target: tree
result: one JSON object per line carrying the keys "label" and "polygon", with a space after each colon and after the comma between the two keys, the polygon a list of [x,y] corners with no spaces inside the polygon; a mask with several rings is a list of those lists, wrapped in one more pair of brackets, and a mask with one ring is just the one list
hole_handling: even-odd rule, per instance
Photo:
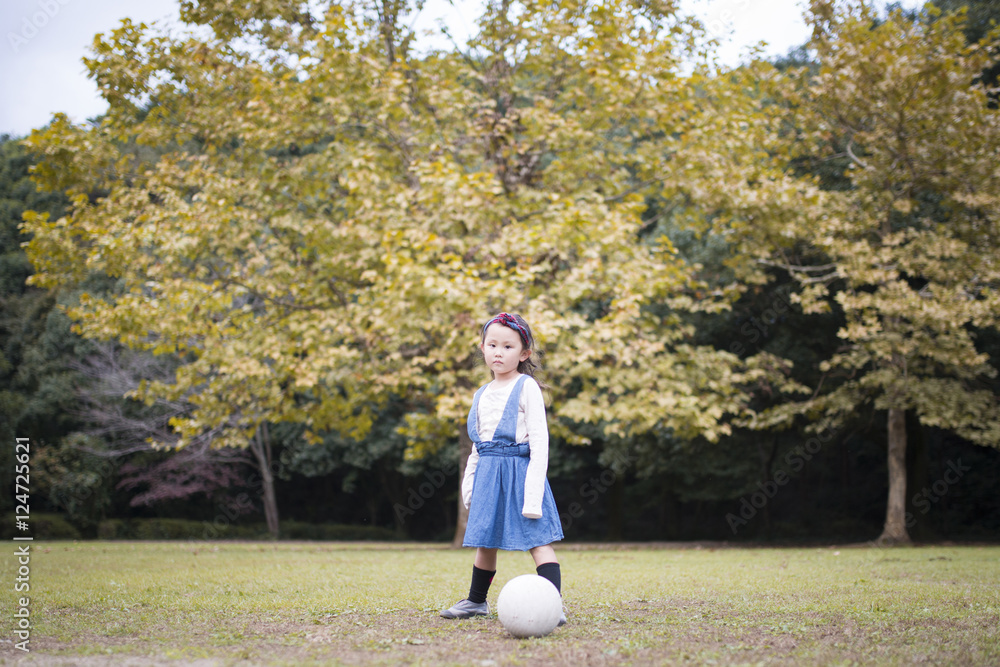
{"label": "tree", "polygon": [[155,356],[149,353],[126,350],[113,343],[94,343],[90,355],[70,363],[70,368],[78,372],[83,381],[77,391],[77,402],[73,410],[83,424],[76,437],[90,440],[87,453],[114,462],[118,466],[119,478],[115,488],[139,491],[130,498],[130,506],[146,506],[201,494],[208,496],[240,483],[246,476],[241,469],[250,462],[244,449],[212,448],[213,432],[207,432],[176,453],[170,448],[155,449],[151,443],[171,443],[178,438],[170,427],[170,420],[188,413],[192,407],[181,401],[169,403],[162,401],[149,405],[125,398],[137,389],[143,381],[170,382],[178,362],[167,355]]}
{"label": "tree", "polygon": [[[109,503],[113,487],[112,477],[99,459],[78,450],[84,440],[68,435],[81,426],[78,416],[74,414],[75,388],[82,378],[68,366],[70,361],[89,351],[89,343],[70,331],[70,322],[58,308],[56,298],[46,290],[29,287],[24,283],[33,270],[22,247],[18,227],[25,209],[33,209],[59,216],[68,202],[60,193],[40,193],[28,177],[33,160],[18,140],[4,135],[0,137],[0,353],[0,434],[10,443],[16,437],[29,438],[38,494],[33,505],[37,511],[63,510],[78,524],[95,524]],[[6,448],[1,455],[5,464],[14,465],[14,449]],[[5,498],[0,507],[5,507],[14,496],[5,486]],[[46,474],[46,470],[60,470],[61,478]]]}
{"label": "tree", "polygon": [[[1000,21],[1000,8],[994,0],[936,0],[932,3],[945,15],[955,14],[965,11],[963,29],[967,39],[971,43],[979,43]],[[930,13],[925,17],[933,20],[937,14]]]}
{"label": "tree", "polygon": [[[355,4],[330,4],[314,17],[305,3],[183,3],[181,20],[212,29],[209,37],[172,37],[129,22],[96,43],[88,67],[111,108],[95,128],[75,127],[61,117],[27,141],[40,158],[38,182],[73,195],[73,210],[62,219],[27,214],[37,285],[66,286],[97,269],[120,280],[121,291],[105,298],[85,294],[70,312],[82,334],[182,358],[175,383],[147,382],[134,393],[140,399],[188,400],[196,409],[172,422],[182,445],[213,429],[217,446],[251,446],[266,455],[267,424],[299,423],[314,443],[330,428],[360,439],[390,397],[406,399],[409,454],[419,458],[454,440],[485,371],[477,368],[477,326],[497,309],[520,310],[535,326],[546,355],[556,435],[581,443],[574,426],[587,421],[615,439],[654,429],[715,440],[729,430],[723,418],[746,409],[745,385],[767,373],[767,364],[742,364],[734,354],[690,343],[692,329],[681,324],[679,312],[726,308],[725,298],[702,291],[666,239],[642,240],[646,199],[678,167],[668,157],[696,103],[692,88],[708,71],[681,76],[682,52],[693,50],[697,34],[668,3],[490,3],[468,49],[416,57],[398,4],[382,3],[374,14]],[[146,168],[123,149],[128,145],[155,146],[163,156]]]}
{"label": "tree", "polygon": [[[802,287],[797,297],[806,313],[841,308],[847,321],[838,333],[844,345],[820,366],[826,375],[812,400],[778,407],[767,421],[784,420],[802,412],[817,419],[815,429],[835,428],[860,405],[869,403],[888,416],[889,499],[881,542],[909,542],[906,526],[905,413],[912,410],[923,424],[948,429],[977,444],[1000,445],[1000,404],[987,383],[997,372],[976,346],[977,331],[998,329],[998,255],[1000,185],[994,165],[1000,146],[1000,119],[979,77],[998,45],[995,32],[978,44],[966,45],[961,14],[939,16],[929,8],[931,20],[912,22],[896,11],[883,20],[868,5],[813,2],[811,12],[818,71],[786,79],[762,63],[739,75],[741,84],[756,87],[756,94],[742,99],[750,117],[761,119],[735,160],[709,173],[702,144],[688,153],[719,185],[700,199],[720,212],[717,222],[735,248],[745,275],[763,279],[763,268],[776,266],[794,276]],[[803,175],[803,166],[825,162],[844,166],[835,183]],[[738,127],[715,121],[713,142],[735,142]]]}
{"label": "tree", "polygon": [[25,283],[33,270],[21,245],[23,239],[18,230],[23,211],[32,209],[59,216],[67,203],[63,195],[38,192],[29,177],[33,159],[16,139],[3,134],[0,138],[0,351],[0,409],[4,417],[0,422],[0,433],[9,441],[15,437],[30,437],[37,442],[55,442],[62,433],[61,428],[72,428],[75,424],[67,412],[73,398],[73,377],[66,367],[66,361],[79,351],[80,339],[70,334],[68,323],[54,307],[56,302],[46,290],[28,288]]}

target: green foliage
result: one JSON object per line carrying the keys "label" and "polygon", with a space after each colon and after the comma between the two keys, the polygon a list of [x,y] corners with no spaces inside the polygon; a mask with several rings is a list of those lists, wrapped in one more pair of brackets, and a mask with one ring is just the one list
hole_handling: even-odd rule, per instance
{"label": "green foliage", "polygon": [[99,456],[100,442],[91,437],[76,433],[66,437],[56,445],[37,447],[32,455],[32,490],[41,494],[54,506],[65,512],[66,518],[79,528],[86,530],[94,528],[104,516],[111,503],[113,484],[116,478],[117,463],[111,458]]}
{"label": "green foliage", "polygon": [[60,215],[67,200],[61,193],[40,193],[28,177],[32,159],[20,143],[5,135],[0,138],[0,351],[0,415],[0,434],[7,442],[16,437],[56,440],[74,423],[69,415],[72,402],[72,375],[67,369],[67,360],[78,351],[79,339],[70,333],[68,320],[54,307],[55,301],[47,291],[28,288],[25,283],[33,269],[21,245],[28,239],[18,232],[24,210],[35,210],[50,215]]}
{"label": "green foliage", "polygon": [[18,230],[24,210],[31,210],[47,213],[51,216],[59,216],[67,203],[65,197],[58,193],[40,192],[30,179],[29,172],[33,159],[21,143],[8,135],[0,135],[0,292],[6,299],[26,293],[25,280],[33,271],[21,247],[26,240]]}
{"label": "green foliage", "polygon": [[[934,0],[933,5],[945,14],[952,14],[964,10],[965,13],[963,31],[969,43],[977,43],[987,36],[1000,22],[1000,5],[994,0]],[[933,14],[927,18],[934,19]]]}
{"label": "green foliage", "polygon": [[131,519],[104,519],[97,525],[97,537],[102,540],[166,540],[170,539],[181,540],[230,539],[266,539],[268,534],[266,526],[262,524],[239,525],[230,523],[223,525],[214,525],[210,522],[169,518],[135,518]]}
{"label": "green foliage", "polygon": [[0,539],[10,540],[14,537],[29,535],[35,539],[54,540],[72,540],[81,539],[81,532],[69,521],[62,515],[44,512],[31,511],[29,523],[30,529],[26,533],[16,529],[16,515],[12,513],[3,516],[4,523],[0,533]]}
{"label": "green foliage", "polygon": [[[242,539],[260,540],[268,538],[267,526],[259,523],[215,525],[211,522],[168,518],[135,518],[131,519],[107,519],[100,522],[97,529],[97,536],[103,540],[206,540],[206,534],[213,540]],[[281,528],[281,538],[293,540],[340,541],[389,541],[397,539],[397,535],[391,530],[376,527],[329,524],[313,524],[297,521],[283,521]],[[74,530],[74,534],[46,534],[41,536],[63,539],[80,537]]]}
{"label": "green foliage", "polygon": [[282,538],[294,540],[337,541],[393,541],[398,539],[398,533],[388,529],[374,526],[366,526],[327,524],[316,524],[294,521],[285,521],[282,525]]}
{"label": "green foliage", "polygon": [[[29,239],[19,232],[22,214],[30,209],[54,216],[61,215],[68,201],[61,193],[45,193],[37,190],[29,175],[33,160],[20,142],[5,136],[0,139],[0,352],[0,437],[11,443],[15,437],[28,438],[31,446],[33,505],[38,510],[56,510],[65,512],[68,519],[79,527],[93,526],[107,507],[114,482],[113,476],[101,473],[102,463],[97,458],[75,451],[76,442],[67,436],[81,426],[76,390],[82,379],[70,366],[72,362],[88,352],[89,344],[71,331],[71,322],[57,305],[58,299],[51,292],[25,285],[33,269],[21,245]],[[0,507],[9,507],[13,494],[10,479],[3,482],[4,492]],[[13,447],[4,448],[3,460],[12,462]]]}

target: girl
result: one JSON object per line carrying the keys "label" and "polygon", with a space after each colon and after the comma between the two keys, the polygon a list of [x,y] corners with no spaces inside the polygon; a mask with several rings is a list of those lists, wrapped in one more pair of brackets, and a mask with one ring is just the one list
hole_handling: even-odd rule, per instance
{"label": "girl", "polygon": [[[486,322],[482,330],[480,349],[494,379],[476,392],[468,419],[468,432],[475,446],[469,457],[462,485],[463,502],[469,510],[464,546],[477,548],[468,598],[441,612],[444,618],[464,618],[488,614],[487,592],[496,573],[497,549],[530,551],[539,575],[550,580],[561,593],[561,571],[551,543],[564,538],[559,516],[546,476],[548,459],[548,434],[542,392],[533,375],[538,366],[532,358],[534,342],[529,325],[518,315],[501,313]],[[564,614],[559,624],[566,623]]]}

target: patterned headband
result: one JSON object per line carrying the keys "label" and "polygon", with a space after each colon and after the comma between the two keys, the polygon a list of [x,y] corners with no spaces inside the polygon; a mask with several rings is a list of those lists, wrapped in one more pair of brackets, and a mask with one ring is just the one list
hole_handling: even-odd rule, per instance
{"label": "patterned headband", "polygon": [[519,335],[525,348],[530,350],[527,331],[519,324],[514,316],[504,312],[494,317],[485,324],[482,331],[482,335],[485,336],[486,331],[491,324],[495,323],[499,323],[516,331]]}

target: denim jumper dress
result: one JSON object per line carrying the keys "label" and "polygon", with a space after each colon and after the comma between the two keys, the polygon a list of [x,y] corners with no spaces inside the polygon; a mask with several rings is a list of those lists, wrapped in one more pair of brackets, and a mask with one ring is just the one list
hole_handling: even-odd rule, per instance
{"label": "denim jumper dress", "polygon": [[511,391],[492,441],[480,441],[477,420],[479,399],[488,384],[483,386],[476,392],[467,423],[468,432],[480,456],[474,475],[473,488],[463,546],[525,551],[563,539],[561,523],[549,482],[545,478],[541,519],[529,519],[522,515],[526,474],[530,458],[529,443],[516,443],[517,414],[522,386],[528,376],[522,374]]}

